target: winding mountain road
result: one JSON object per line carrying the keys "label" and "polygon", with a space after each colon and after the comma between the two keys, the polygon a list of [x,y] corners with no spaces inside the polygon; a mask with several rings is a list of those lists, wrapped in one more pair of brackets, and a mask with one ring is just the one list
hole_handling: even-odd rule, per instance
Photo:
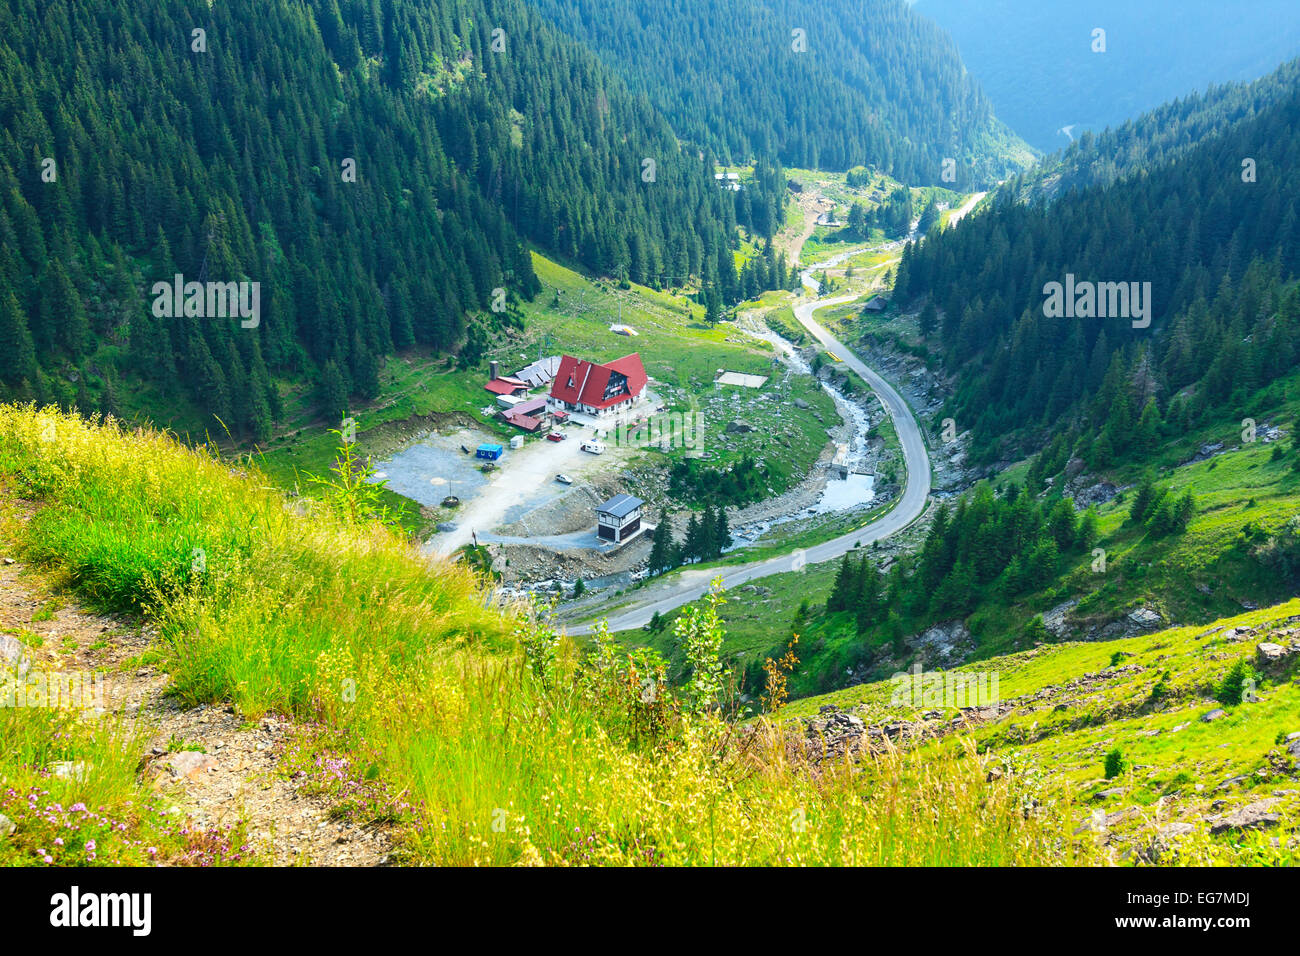
{"label": "winding mountain road", "polygon": [[[687,568],[635,592],[636,604],[605,616],[611,631],[623,631],[645,626],[656,612],[663,614],[700,598],[707,591],[711,580],[720,575],[727,590],[752,580],[779,573],[802,570],[803,566],[832,560],[854,549],[899,533],[924,513],[931,486],[931,466],[923,435],[907,403],[897,391],[813,318],[817,310],[855,300],[856,294],[805,302],[794,308],[796,319],[824,346],[872,387],[893,421],[902,446],[907,474],[907,487],[892,509],[861,528],[804,550],[743,565],[719,568]],[[590,633],[593,625],[586,623],[567,628],[573,635]],[[818,284],[805,272],[803,276],[804,285],[815,292]]]}

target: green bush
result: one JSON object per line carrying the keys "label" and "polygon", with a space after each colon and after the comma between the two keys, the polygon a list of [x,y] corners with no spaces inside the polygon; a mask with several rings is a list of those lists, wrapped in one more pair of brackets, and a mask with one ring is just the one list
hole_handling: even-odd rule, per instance
{"label": "green bush", "polygon": [[1226,706],[1235,706],[1248,698],[1248,692],[1252,691],[1258,679],[1258,675],[1247,661],[1243,658],[1237,660],[1218,682],[1215,692],[1215,699]]}
{"label": "green bush", "polygon": [[1105,756],[1104,771],[1106,779],[1111,779],[1122,773],[1126,769],[1127,764],[1119,748],[1114,748]]}

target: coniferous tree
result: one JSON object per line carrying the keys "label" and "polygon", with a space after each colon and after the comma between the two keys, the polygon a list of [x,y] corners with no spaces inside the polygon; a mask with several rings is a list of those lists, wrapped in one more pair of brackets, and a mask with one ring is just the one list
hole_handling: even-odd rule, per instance
{"label": "coniferous tree", "polygon": [[849,609],[856,596],[853,592],[856,582],[855,572],[847,552],[841,559],[832,588],[828,597],[826,607],[828,613],[834,613],[844,611]]}
{"label": "coniferous tree", "polygon": [[658,523],[653,534],[652,545],[648,566],[651,575],[659,575],[670,569],[673,565],[673,542],[669,517],[665,508],[660,514]]}
{"label": "coniferous tree", "polygon": [[733,546],[734,542],[730,529],[725,507],[719,507],[717,511],[716,528],[714,535],[715,546],[719,555]]}
{"label": "coniferous tree", "polygon": [[1157,497],[1157,493],[1154,481],[1148,473],[1142,479],[1134,494],[1133,502],[1130,507],[1129,520],[1132,524],[1142,525],[1147,519],[1152,510]]}
{"label": "coniferous tree", "polygon": [[24,315],[15,296],[10,292],[0,295],[0,356],[4,357],[0,365],[0,381],[11,386],[16,386],[25,381],[31,382],[35,380],[37,365],[34,344]]}
{"label": "coniferous tree", "polygon": [[703,559],[700,522],[697,516],[692,512],[687,524],[682,552],[685,563],[694,563]]}
{"label": "coniferous tree", "polygon": [[699,549],[702,560],[711,560],[717,557],[719,552],[717,547],[716,534],[717,529],[716,516],[711,503],[707,503],[699,523]]}

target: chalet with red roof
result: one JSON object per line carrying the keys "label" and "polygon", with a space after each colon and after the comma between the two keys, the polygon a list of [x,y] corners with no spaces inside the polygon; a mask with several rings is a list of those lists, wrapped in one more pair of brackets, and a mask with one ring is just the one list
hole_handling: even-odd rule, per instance
{"label": "chalet with red roof", "polygon": [[602,364],[581,360],[568,355],[562,356],[550,392],[551,401],[561,408],[599,417],[604,417],[616,414],[644,396],[648,379],[639,355],[634,353],[608,363]]}
{"label": "chalet with red roof", "polygon": [[529,384],[522,380],[507,376],[502,376],[488,381],[485,385],[486,390],[498,396],[505,396],[522,397],[529,391]]}

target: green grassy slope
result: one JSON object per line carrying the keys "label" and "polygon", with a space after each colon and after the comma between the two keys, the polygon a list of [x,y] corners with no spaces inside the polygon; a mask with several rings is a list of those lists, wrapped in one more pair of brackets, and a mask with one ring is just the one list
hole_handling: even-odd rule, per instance
{"label": "green grassy slope", "polygon": [[[1020,784],[988,790],[981,761],[966,750],[925,765],[899,755],[865,768],[813,766],[768,726],[742,732],[672,692],[655,663],[608,648],[589,662],[530,615],[498,611],[469,570],[446,562],[430,563],[388,530],[322,502],[292,506],[255,469],[245,472],[161,435],[102,426],[50,411],[0,406],[0,501],[5,550],[52,578],[69,599],[121,614],[127,631],[147,621],[151,657],[182,704],[227,702],[242,720],[278,713],[293,725],[296,759],[285,754],[282,773],[327,762],[340,771],[319,783],[339,812],[359,826],[389,830],[401,861],[444,864],[1044,864],[1093,860],[1087,842],[1060,841],[1058,811],[1026,818]],[[139,766],[139,735],[93,722],[51,744],[50,730],[78,715],[36,707],[0,709],[0,772],[13,792],[0,793],[0,809],[19,825],[0,845],[0,864],[41,864],[53,831],[21,805],[32,788],[66,807],[93,802],[115,825],[100,862],[143,862],[160,825]],[[63,862],[89,862],[89,844],[80,842],[59,851]],[[163,844],[161,859],[186,863],[186,847]],[[222,865],[236,860],[207,853],[202,861]],[[934,819],[935,804],[949,808],[945,820]],[[60,777],[61,762],[83,769]],[[663,692],[646,696],[647,680]]]}
{"label": "green grassy slope", "polygon": [[[973,730],[979,748],[990,760],[1030,761],[1051,771],[1077,798],[1077,824],[1089,823],[1098,808],[1108,814],[1109,839],[1118,850],[1147,850],[1160,828],[1178,822],[1189,824],[1187,852],[1222,861],[1240,850],[1249,858],[1296,864],[1293,840],[1274,848],[1263,834],[1234,832],[1211,838],[1208,820],[1259,801],[1273,800],[1283,828],[1300,822],[1300,747],[1292,754],[1285,736],[1300,732],[1300,685],[1294,680],[1300,658],[1300,599],[1201,625],[1112,641],[1048,645],[964,666],[948,673],[984,674],[987,688],[996,685],[1004,713]],[[920,701],[911,699],[911,685],[887,679],[797,701],[784,712],[787,717],[811,717],[828,705],[853,712],[870,725],[915,720],[932,707],[941,713],[936,722],[948,721],[958,710],[922,687]],[[1255,674],[1254,699],[1225,705],[1215,698],[1236,662],[1255,665],[1257,643],[1295,646],[1288,665],[1274,672]],[[1111,751],[1119,751],[1119,772],[1107,778],[1105,762]],[[957,694],[951,703],[968,703]]]}

